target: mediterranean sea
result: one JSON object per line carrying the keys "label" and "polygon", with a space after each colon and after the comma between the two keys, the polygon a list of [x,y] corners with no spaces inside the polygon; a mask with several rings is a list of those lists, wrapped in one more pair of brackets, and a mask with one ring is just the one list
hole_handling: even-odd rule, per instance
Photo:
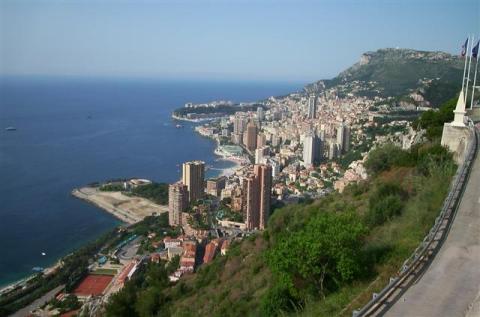
{"label": "mediterranean sea", "polygon": [[[203,160],[211,167],[207,176],[215,176],[221,169],[230,167],[232,163],[218,160],[214,153],[215,143],[194,133],[194,124],[181,122],[182,128],[176,128],[170,117],[172,110],[189,102],[206,102],[221,99],[237,101],[253,101],[275,95],[282,95],[302,88],[302,83],[230,82],[197,81],[48,78],[0,78],[0,286],[32,274],[32,268],[36,266],[47,267],[65,255],[119,224],[117,220],[107,213],[71,196],[72,189],[92,182],[120,178],[139,177],[161,182],[172,182],[180,178],[179,163],[190,160]],[[5,131],[9,126],[15,127],[17,131]]]}

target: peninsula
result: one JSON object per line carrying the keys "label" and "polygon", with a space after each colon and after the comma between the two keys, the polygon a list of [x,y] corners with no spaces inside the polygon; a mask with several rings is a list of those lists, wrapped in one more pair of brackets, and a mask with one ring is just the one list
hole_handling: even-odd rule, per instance
{"label": "peninsula", "polygon": [[176,120],[181,120],[195,122],[205,121],[227,117],[239,111],[255,111],[259,108],[263,108],[262,103],[244,103],[236,104],[231,101],[225,101],[222,100],[218,101],[213,101],[209,103],[196,104],[190,103],[186,103],[184,107],[175,109],[172,114],[172,118]]}
{"label": "peninsula", "polygon": [[[162,184],[154,184],[146,180],[132,179],[124,182],[112,182],[98,186],[88,186],[75,189],[72,191],[72,195],[78,198],[86,201],[106,211],[125,223],[131,225],[139,222],[148,216],[157,215],[168,212],[168,206],[159,204],[153,201],[154,197],[142,197],[147,190],[144,189],[159,187]],[[160,202],[164,199],[158,199]]]}

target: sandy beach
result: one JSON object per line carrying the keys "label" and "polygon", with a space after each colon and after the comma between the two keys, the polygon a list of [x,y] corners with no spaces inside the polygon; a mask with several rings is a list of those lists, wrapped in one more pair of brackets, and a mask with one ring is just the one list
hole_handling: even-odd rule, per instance
{"label": "sandy beach", "polygon": [[221,158],[221,160],[224,160],[229,161],[235,164],[235,165],[229,168],[222,169],[222,170],[219,176],[225,176],[227,177],[233,175],[236,171],[238,169],[241,167],[241,163],[237,160],[225,158]]}
{"label": "sandy beach", "polygon": [[137,223],[153,213],[159,214],[161,213],[168,212],[168,206],[164,205],[158,205],[147,199],[135,196],[127,196],[120,192],[111,192],[101,191],[97,188],[91,187],[84,187],[72,190],[72,195],[78,198],[86,201],[110,213],[123,222],[130,224]]}

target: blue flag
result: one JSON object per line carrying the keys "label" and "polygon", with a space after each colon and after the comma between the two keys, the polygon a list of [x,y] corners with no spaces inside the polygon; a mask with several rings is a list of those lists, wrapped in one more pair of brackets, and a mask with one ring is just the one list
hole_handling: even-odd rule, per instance
{"label": "blue flag", "polygon": [[473,47],[472,52],[472,57],[476,59],[478,55],[480,41],[478,41],[476,45]]}
{"label": "blue flag", "polygon": [[462,55],[462,57],[466,55],[468,43],[468,37],[465,42],[462,46],[461,57]]}

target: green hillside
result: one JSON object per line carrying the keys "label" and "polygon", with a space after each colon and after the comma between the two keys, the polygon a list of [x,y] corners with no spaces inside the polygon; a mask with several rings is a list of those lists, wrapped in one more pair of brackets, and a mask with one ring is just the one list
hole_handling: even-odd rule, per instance
{"label": "green hillside", "polygon": [[463,61],[460,57],[442,52],[435,52],[419,51],[408,49],[393,49],[389,48],[363,54],[359,62],[341,73],[333,79],[319,81],[306,86],[306,90],[320,92],[326,89],[349,82],[358,81],[366,87],[360,94],[374,94],[383,97],[399,97],[407,95],[411,92],[418,92],[435,107],[453,97],[460,90],[463,67]]}
{"label": "green hillside", "polygon": [[149,264],[145,271],[140,273],[120,292],[113,296],[106,310],[106,316],[272,316],[298,315],[311,316],[351,316],[351,311],[365,304],[370,298],[372,292],[380,290],[422,240],[435,220],[447,192],[455,167],[450,154],[434,141],[418,145],[407,151],[388,144],[373,151],[366,164],[371,177],[367,182],[347,187],[343,194],[334,193],[312,203],[289,205],[274,212],[265,231],[234,244],[226,256],[218,256],[212,263],[201,266],[196,274],[184,278],[174,286],[168,283],[167,275],[172,269],[161,264]]}

